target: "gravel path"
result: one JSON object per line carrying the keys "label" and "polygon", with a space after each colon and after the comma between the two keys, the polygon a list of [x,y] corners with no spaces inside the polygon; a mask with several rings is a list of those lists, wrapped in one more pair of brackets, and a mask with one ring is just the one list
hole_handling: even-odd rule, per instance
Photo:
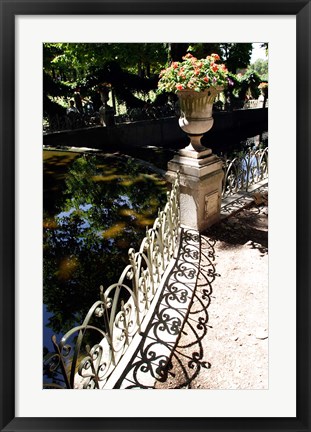
{"label": "gravel path", "polygon": [[197,293],[181,336],[173,355],[167,378],[164,382],[157,382],[155,388],[252,389],[268,389],[268,217],[267,196],[256,196],[253,204],[209,229],[202,237],[202,250],[201,273],[198,285]]}

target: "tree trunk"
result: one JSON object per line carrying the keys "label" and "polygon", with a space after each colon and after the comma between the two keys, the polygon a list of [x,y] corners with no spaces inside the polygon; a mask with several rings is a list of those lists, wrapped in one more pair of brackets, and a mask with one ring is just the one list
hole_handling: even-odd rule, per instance
{"label": "tree trunk", "polygon": [[171,50],[170,48],[171,60],[174,61],[181,61],[183,56],[187,53],[187,49],[189,45],[189,43],[171,43],[170,46]]}

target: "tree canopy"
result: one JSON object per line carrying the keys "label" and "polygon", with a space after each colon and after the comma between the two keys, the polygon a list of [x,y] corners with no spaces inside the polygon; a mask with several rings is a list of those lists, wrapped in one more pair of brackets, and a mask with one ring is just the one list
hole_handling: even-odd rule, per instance
{"label": "tree canopy", "polygon": [[[198,43],[187,42],[183,43],[44,43],[43,49],[44,99],[44,114],[61,112],[62,108],[57,102],[57,98],[62,97],[67,99],[72,96],[75,88],[79,87],[82,96],[92,96],[100,102],[97,87],[103,83],[109,83],[114,90],[114,95],[120,103],[125,103],[127,107],[142,107],[145,102],[139,95],[148,95],[151,90],[156,91],[160,71],[172,61],[181,60],[182,56],[189,52],[199,58],[205,57],[213,52],[218,53],[230,72],[235,75],[238,70],[247,68],[250,64],[252,49],[252,43]],[[264,74],[266,69],[258,62],[253,69],[253,73]]]}
{"label": "tree canopy", "polygon": [[268,81],[268,60],[261,59],[257,59],[254,63],[250,65],[250,69],[255,72],[260,76],[262,81]]}

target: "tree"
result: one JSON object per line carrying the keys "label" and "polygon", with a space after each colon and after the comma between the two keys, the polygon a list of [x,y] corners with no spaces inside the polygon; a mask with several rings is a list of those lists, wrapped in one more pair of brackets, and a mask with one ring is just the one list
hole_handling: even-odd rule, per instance
{"label": "tree", "polygon": [[43,112],[44,116],[53,115],[65,115],[65,109],[59,104],[52,99],[59,97],[66,96],[70,93],[70,88],[60,80],[56,69],[53,64],[53,60],[60,52],[58,44],[43,44]]}
{"label": "tree", "polygon": [[83,95],[94,95],[97,86],[105,82],[112,84],[116,96],[121,102],[125,102],[128,107],[139,107],[145,103],[134,94],[138,92],[146,93],[157,88],[157,81],[159,72],[167,60],[167,47],[162,43],[109,43],[105,44],[91,43],[61,43],[57,44],[44,44],[44,71],[53,81],[60,80],[65,83],[70,89],[79,86]]}
{"label": "tree", "polygon": [[236,74],[237,69],[245,68],[249,65],[252,51],[252,43],[170,43],[171,59],[177,61],[181,60],[182,56],[189,52],[198,58],[203,58],[212,53],[216,53],[220,55],[221,59],[226,65],[229,71]]}
{"label": "tree", "polygon": [[254,72],[256,72],[260,77],[262,81],[267,81],[268,79],[268,60],[261,59],[257,59],[253,64],[251,64],[249,68]]}
{"label": "tree", "polygon": [[229,71],[236,74],[238,69],[243,69],[247,67],[250,63],[251,56],[252,52],[252,43],[221,43],[220,46],[222,57],[222,59],[226,65]]}
{"label": "tree", "polygon": [[167,60],[167,47],[162,43],[62,43],[60,44],[45,44],[45,48],[49,51],[45,51],[45,65],[50,62],[50,69],[56,71],[60,75],[71,81],[83,81],[84,78],[96,70],[103,68],[106,63],[117,62],[123,70],[133,73],[142,77],[149,77],[154,74],[158,74],[162,66]]}
{"label": "tree", "polygon": [[247,70],[247,72],[243,75],[239,81],[238,90],[238,96],[240,100],[244,101],[247,93],[249,93],[254,99],[258,98],[260,94],[260,90],[258,88],[259,83],[260,85],[261,80],[260,76],[255,72],[251,70]]}
{"label": "tree", "polygon": [[195,43],[189,45],[188,49],[195,57],[199,58],[203,58],[213,53],[216,53],[222,57],[222,52],[221,47],[219,43]]}
{"label": "tree", "polygon": [[268,58],[269,44],[267,43],[262,43],[261,46],[263,48],[265,48],[266,55]]}
{"label": "tree", "polygon": [[169,43],[167,44],[168,54],[167,58],[169,63],[172,61],[181,61],[183,56],[186,54],[189,49],[189,43]]}

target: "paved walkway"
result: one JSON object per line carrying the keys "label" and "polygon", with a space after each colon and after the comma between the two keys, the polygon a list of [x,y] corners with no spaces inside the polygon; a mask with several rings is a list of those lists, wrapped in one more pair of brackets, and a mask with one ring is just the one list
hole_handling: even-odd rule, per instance
{"label": "paved walkway", "polygon": [[233,213],[228,212],[229,216],[201,236],[201,263],[199,280],[196,295],[188,318],[172,356],[171,363],[165,380],[158,380],[154,388],[243,389],[268,389],[268,218],[267,195],[264,188],[254,193],[246,208]]}

